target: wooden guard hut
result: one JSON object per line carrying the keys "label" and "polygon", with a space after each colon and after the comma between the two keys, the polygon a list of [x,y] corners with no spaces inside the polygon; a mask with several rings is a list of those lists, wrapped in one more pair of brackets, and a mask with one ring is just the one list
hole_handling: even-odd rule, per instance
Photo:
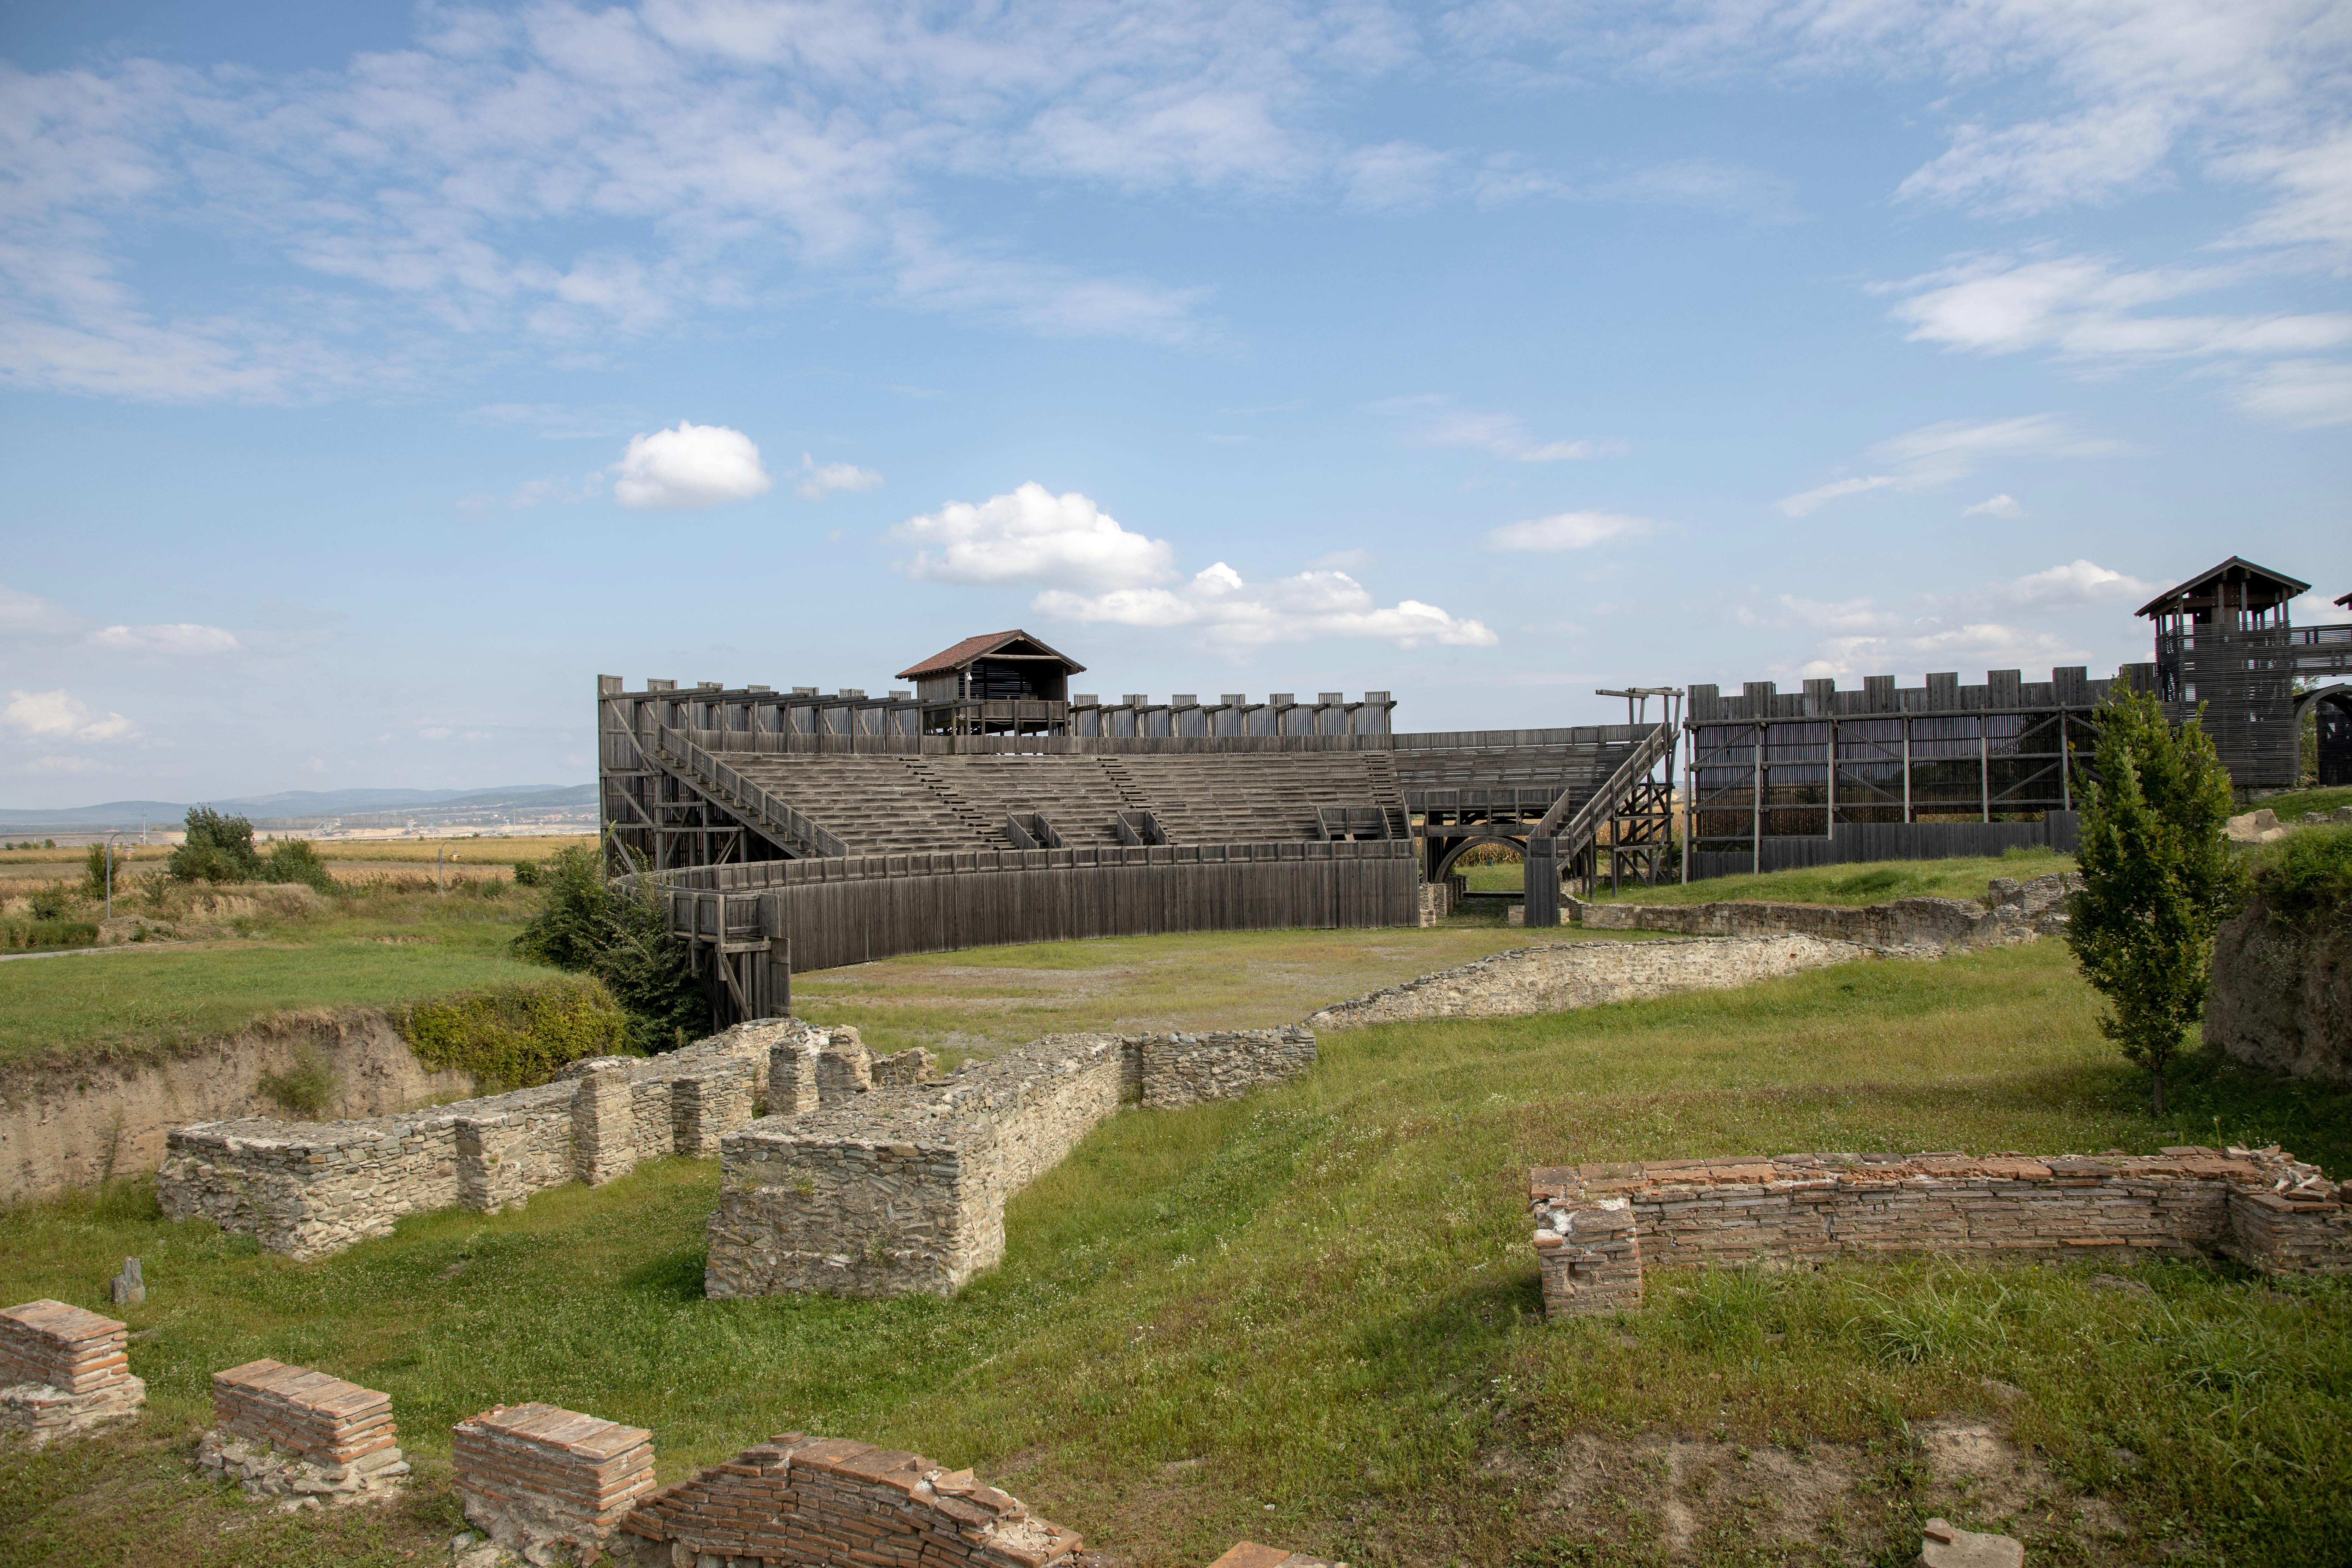
{"label": "wooden guard hut", "polygon": [[1021,629],[970,637],[898,673],[897,679],[914,681],[922,733],[933,735],[1061,735],[1070,733],[1069,679],[1087,668]]}
{"label": "wooden guard hut", "polygon": [[2202,725],[2239,789],[2292,788],[2299,772],[2299,720],[2309,703],[2297,701],[2296,677],[2352,672],[2352,627],[2323,626],[2298,631],[2291,626],[2289,604],[2312,584],[2234,556],[2165,591],[2135,613],[2154,622],[2157,693],[2176,722],[2202,712]]}

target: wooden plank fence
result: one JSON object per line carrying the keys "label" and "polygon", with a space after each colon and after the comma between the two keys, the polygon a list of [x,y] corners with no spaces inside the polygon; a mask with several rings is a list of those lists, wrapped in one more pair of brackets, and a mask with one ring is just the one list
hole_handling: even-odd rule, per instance
{"label": "wooden plank fence", "polygon": [[[1984,823],[1840,824],[1835,837],[1768,836],[1760,841],[1760,870],[1769,871],[1832,865],[1912,859],[1997,856],[2011,847],[2048,847],[2072,854],[2078,844],[2080,813],[2051,810],[2041,822]],[[1745,848],[1728,853],[1696,852],[1689,857],[1690,880],[1748,873],[1758,868],[1759,854]]]}

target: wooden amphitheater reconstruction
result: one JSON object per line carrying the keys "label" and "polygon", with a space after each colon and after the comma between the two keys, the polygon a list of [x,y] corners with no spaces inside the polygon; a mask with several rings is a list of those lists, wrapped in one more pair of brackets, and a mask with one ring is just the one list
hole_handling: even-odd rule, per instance
{"label": "wooden amphitheater reconstruction", "polygon": [[711,994],[715,1025],[789,1015],[792,974],[904,954],[1007,943],[1193,931],[1431,924],[1465,895],[1454,864],[1474,846],[1506,845],[1520,858],[1528,923],[1557,923],[1563,889],[1824,863],[1990,853],[2025,844],[2073,847],[2075,782],[2095,746],[2096,709],[2119,684],[2156,692],[2177,719],[2200,711],[2242,789],[2291,784],[2301,718],[2318,712],[2323,782],[2352,777],[2352,685],[2325,678],[2352,674],[2352,626],[2291,627],[2286,605],[2311,584],[2233,557],[2150,601],[2158,658],[2100,679],[2075,667],[2034,682],[2011,669],[1964,686],[1957,674],[1931,674],[1916,689],[1872,676],[1857,689],[1814,679],[1788,693],[1772,682],[1628,689],[1624,725],[1398,732],[1391,693],[1104,699],[1069,689],[1085,667],[1022,629],[971,637],[898,673],[909,685],[884,692],[598,679],[600,792],[611,873],[660,895]]}

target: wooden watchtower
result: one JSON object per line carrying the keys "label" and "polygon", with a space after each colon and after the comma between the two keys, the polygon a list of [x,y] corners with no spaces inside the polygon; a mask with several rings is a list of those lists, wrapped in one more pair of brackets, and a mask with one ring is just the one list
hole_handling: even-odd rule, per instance
{"label": "wooden watchtower", "polygon": [[1069,678],[1087,668],[1020,629],[968,637],[898,673],[897,679],[914,680],[921,713],[919,732],[929,735],[1065,735],[1070,733]]}
{"label": "wooden watchtower", "polygon": [[2295,784],[2299,763],[2294,684],[2299,669],[2319,670],[2338,666],[2343,657],[2306,637],[2298,639],[2289,621],[2289,603],[2312,584],[2233,556],[2154,597],[2136,614],[2154,622],[2157,694],[2176,722],[2203,712],[2202,725],[2240,790],[2289,788]]}

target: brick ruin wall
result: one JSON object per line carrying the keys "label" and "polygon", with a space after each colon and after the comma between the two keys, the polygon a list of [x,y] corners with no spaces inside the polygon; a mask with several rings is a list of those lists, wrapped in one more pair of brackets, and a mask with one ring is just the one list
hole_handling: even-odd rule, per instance
{"label": "brick ruin wall", "polygon": [[915,1453],[789,1432],[644,1499],[604,1544],[622,1562],[663,1568],[680,1562],[810,1564],[923,1564],[929,1568],[1040,1568],[1077,1552],[1084,1543],[1077,1534],[1031,1513],[1018,1500],[977,1479],[970,1470],[949,1470]]}
{"label": "brick ruin wall", "polygon": [[798,1115],[770,1115],[723,1140],[721,1197],[710,1223],[705,1292],[713,1299],[803,1291],[857,1296],[949,1293],[1003,1257],[1006,1200],[1063,1160],[1089,1130],[1128,1100],[1161,1108],[1234,1097],[1305,1074],[1316,1059],[1312,1034],[1294,1029],[1126,1037],[1082,1034],[1047,1037],[963,1068],[942,1082],[886,1088]]}
{"label": "brick ruin wall", "polygon": [[1323,1008],[1304,1020],[1308,1029],[1341,1028],[1414,1020],[1513,1016],[1579,1008],[1737,985],[1863,957],[1868,950],[1855,943],[1798,935],[1763,938],[1554,942],[1506,952]]}
{"label": "brick ruin wall", "polygon": [[725,1133],[751,1121],[776,1046],[814,1057],[832,1049],[833,1034],[790,1018],[745,1024],[680,1050],[650,1058],[596,1058],[575,1064],[552,1083],[391,1117],[328,1123],[299,1123],[257,1117],[174,1129],[156,1183],[163,1212],[173,1219],[205,1218],[296,1258],[321,1257],[390,1230],[404,1214],[454,1207],[495,1214],[553,1185],[612,1180],[645,1159],[679,1153],[709,1157]]}
{"label": "brick ruin wall", "polygon": [[2298,918],[2283,915],[2259,897],[2217,931],[2201,1028],[2205,1043],[2257,1068],[2326,1083],[2352,1087],[2352,910],[2324,909]]}
{"label": "brick ruin wall", "polygon": [[1640,1306],[1645,1270],[1655,1268],[1769,1267],[1906,1253],[2059,1258],[2148,1254],[2226,1257],[2273,1275],[2352,1271],[2352,1184],[2330,1184],[2316,1168],[2275,1150],[2176,1148],[2156,1156],[2039,1157],[2018,1154],[1821,1154],[1538,1168],[1529,1173],[1529,1202],[1548,1316],[1604,1313]]}

